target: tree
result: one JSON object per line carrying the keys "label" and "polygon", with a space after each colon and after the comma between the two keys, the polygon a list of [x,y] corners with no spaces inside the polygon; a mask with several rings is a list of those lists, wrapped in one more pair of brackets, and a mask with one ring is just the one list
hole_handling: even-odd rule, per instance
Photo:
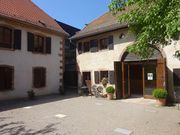
{"label": "tree", "polygon": [[[133,46],[128,47],[128,51],[139,55],[143,58],[148,58],[153,55],[153,53],[155,49],[159,50],[160,47],[171,44],[172,40],[179,40],[180,36],[180,10],[179,6],[180,0],[112,0],[109,6],[110,11],[115,15],[118,15],[119,12],[124,11],[122,15],[118,16],[118,19],[120,23],[124,23],[124,22],[128,23],[129,27],[129,30],[133,32],[136,36],[136,40]],[[176,54],[175,52],[176,57],[180,58],[180,50],[176,50]]]}

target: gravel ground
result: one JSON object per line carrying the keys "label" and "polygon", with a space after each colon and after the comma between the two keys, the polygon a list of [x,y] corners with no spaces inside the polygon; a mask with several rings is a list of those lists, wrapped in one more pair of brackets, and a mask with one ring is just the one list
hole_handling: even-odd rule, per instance
{"label": "gravel ground", "polygon": [[146,100],[141,98],[122,100],[115,100],[109,101],[105,99],[97,99],[93,97],[78,97],[74,96],[68,97],[53,96],[49,96],[41,99],[37,99],[33,101],[15,101],[8,104],[0,103],[0,135],[45,135],[43,134],[52,135],[123,135],[122,133],[114,132],[115,129],[120,128],[126,129],[132,132],[132,135],[180,135],[180,111],[175,107],[157,107],[153,100]]}

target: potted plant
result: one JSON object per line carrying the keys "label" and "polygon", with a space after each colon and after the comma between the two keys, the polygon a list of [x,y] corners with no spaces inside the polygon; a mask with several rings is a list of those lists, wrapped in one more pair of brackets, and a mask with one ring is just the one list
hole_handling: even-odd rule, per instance
{"label": "potted plant", "polygon": [[156,98],[158,105],[162,106],[166,105],[166,99],[168,94],[166,90],[165,89],[157,88],[158,89],[154,89],[152,94],[154,94],[152,95]]}
{"label": "potted plant", "polygon": [[27,91],[29,99],[31,100],[34,99],[35,95],[35,94],[34,90],[31,90]]}
{"label": "potted plant", "polygon": [[113,98],[113,95],[115,90],[113,86],[110,86],[106,88],[107,95],[107,99],[110,100],[114,99]]}

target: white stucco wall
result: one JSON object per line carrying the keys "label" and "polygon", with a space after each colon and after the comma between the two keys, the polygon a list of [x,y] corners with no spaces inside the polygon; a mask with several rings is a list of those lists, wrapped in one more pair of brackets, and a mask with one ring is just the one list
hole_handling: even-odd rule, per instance
{"label": "white stucco wall", "polygon": [[[41,89],[35,90],[36,95],[41,95],[53,93],[58,93],[59,91],[59,86],[60,72],[63,72],[62,69],[60,71],[60,67],[64,63],[60,63],[60,55],[59,57],[60,50],[60,46],[62,49],[62,44],[60,44],[63,39],[59,36],[57,36],[39,31],[38,30],[34,30],[31,28],[26,28],[19,25],[9,24],[7,25],[14,27],[12,28],[20,29],[22,33],[21,32],[22,37],[21,46],[21,50],[13,50],[15,51],[8,50],[4,50],[0,49],[0,65],[9,65],[14,67],[14,88],[12,91],[8,91],[0,92],[0,100],[8,99],[19,98],[27,97],[27,91],[33,88],[33,79],[32,68],[35,67],[45,67],[46,69],[46,87],[45,87]],[[38,33],[48,37],[51,37],[51,54],[33,54],[32,52],[28,52],[27,49],[27,32]],[[7,22],[1,21],[0,20],[0,24],[7,24]]]}

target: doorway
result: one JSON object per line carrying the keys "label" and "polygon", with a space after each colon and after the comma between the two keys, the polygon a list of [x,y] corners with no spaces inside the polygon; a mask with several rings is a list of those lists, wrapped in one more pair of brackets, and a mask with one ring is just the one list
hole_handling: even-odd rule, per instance
{"label": "doorway", "polygon": [[143,95],[143,68],[142,64],[137,64],[139,65],[130,65],[129,71],[130,75],[129,74],[130,78],[129,78],[130,80],[130,91],[131,95]]}

